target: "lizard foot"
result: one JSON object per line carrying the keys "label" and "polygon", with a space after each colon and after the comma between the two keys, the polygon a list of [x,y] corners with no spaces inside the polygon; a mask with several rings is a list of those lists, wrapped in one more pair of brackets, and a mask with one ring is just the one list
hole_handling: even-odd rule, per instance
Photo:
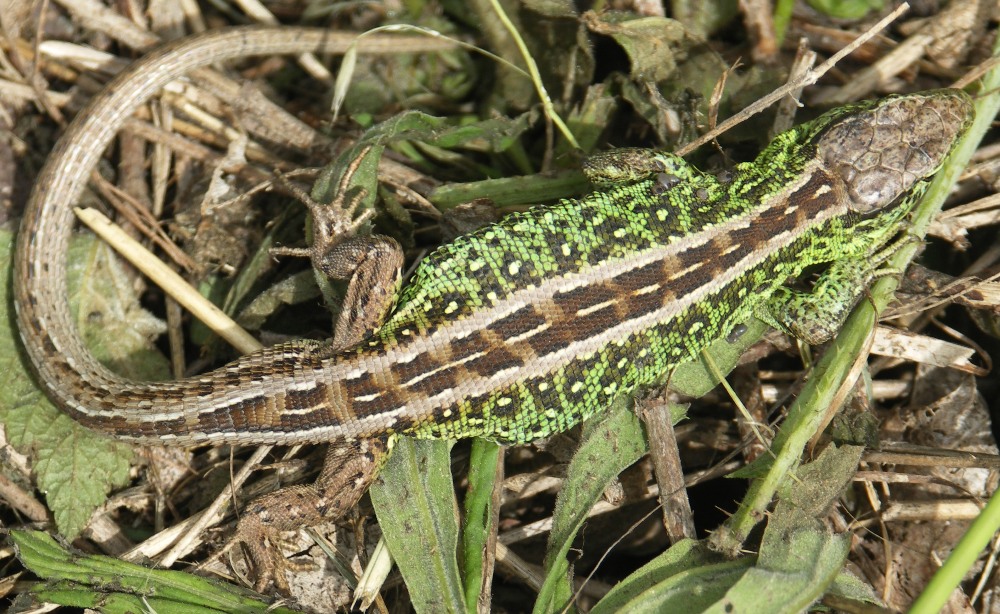
{"label": "lizard foot", "polygon": [[357,503],[377,474],[383,464],[391,445],[388,436],[329,446],[322,473],[314,484],[287,487],[255,499],[245,509],[233,536],[221,552],[229,551],[234,545],[242,544],[254,577],[254,590],[264,593],[272,584],[281,594],[288,595],[289,589],[286,572],[294,569],[279,549],[281,532],[294,530],[339,518]]}

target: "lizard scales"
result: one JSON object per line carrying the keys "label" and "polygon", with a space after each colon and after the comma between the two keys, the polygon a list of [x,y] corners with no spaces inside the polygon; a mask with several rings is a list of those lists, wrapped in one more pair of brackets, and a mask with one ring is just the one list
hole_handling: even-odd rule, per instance
{"label": "lizard scales", "polygon": [[[84,425],[140,441],[186,445],[201,442],[287,443],[373,437],[395,432],[422,437],[487,437],[506,443],[523,442],[564,430],[614,399],[656,379],[754,315],[768,318],[767,303],[808,266],[846,259],[863,263],[895,237],[913,202],[971,120],[971,102],[963,92],[945,90],[844,107],[776,138],[755,162],[738,165],[727,182],[699,172],[669,154],[618,153],[594,162],[609,184],[581,199],[515,214],[439,249],[422,262],[385,325],[360,348],[334,355],[312,342],[290,343],[253,353],[208,374],[174,382],[133,382],[109,372],[87,353],[71,323],[65,295],[64,259],[69,231],[58,230],[97,156],[80,163],[69,144],[57,149],[42,174],[22,225],[16,264],[17,314],[27,352],[53,398]],[[104,99],[76,122],[122,120],[132,112]],[[61,200],[51,194],[62,173],[76,177]],[[126,101],[133,109],[156,90],[152,87]],[[74,125],[66,138],[70,143],[87,129]],[[215,56],[242,53],[219,44]]]}

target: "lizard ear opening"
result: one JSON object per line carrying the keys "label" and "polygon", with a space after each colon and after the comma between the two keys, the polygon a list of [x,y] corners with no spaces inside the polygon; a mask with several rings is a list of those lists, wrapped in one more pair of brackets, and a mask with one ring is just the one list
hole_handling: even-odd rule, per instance
{"label": "lizard ear opening", "polygon": [[[969,115],[970,100],[962,93],[955,89],[946,95],[919,99],[911,97],[889,98],[863,112],[847,116],[829,126],[817,141],[817,154],[830,172],[842,179],[850,197],[852,209],[861,214],[870,214],[886,208],[911,191],[940,168],[958,134],[966,128],[968,122],[954,121],[957,115]],[[865,143],[868,147],[858,147],[857,143]]]}

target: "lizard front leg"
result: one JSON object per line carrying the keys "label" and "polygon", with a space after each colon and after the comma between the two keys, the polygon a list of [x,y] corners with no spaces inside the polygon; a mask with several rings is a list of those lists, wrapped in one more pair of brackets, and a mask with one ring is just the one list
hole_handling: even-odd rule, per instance
{"label": "lizard front leg", "polygon": [[816,281],[809,292],[798,291],[784,286],[775,289],[767,302],[760,305],[755,314],[762,321],[811,345],[816,345],[828,341],[841,329],[846,318],[874,280],[884,276],[899,274],[898,270],[884,265],[901,247],[913,241],[910,236],[905,235],[898,240],[862,258],[844,258],[834,261]]}
{"label": "lizard front leg", "polygon": [[[286,487],[254,500],[246,509],[231,543],[245,544],[256,574],[255,589],[262,592],[272,581],[278,590],[287,594],[288,586],[285,575],[288,565],[277,544],[276,534],[340,517],[358,502],[384,463],[392,444],[392,437],[388,436],[331,443],[321,473],[314,484]],[[331,279],[349,281],[331,344],[316,349],[326,354],[335,354],[358,345],[380,327],[395,303],[401,281],[402,250],[396,240],[380,235],[340,239],[338,233],[326,231],[341,223],[346,210],[338,206],[321,206],[304,195],[298,194],[311,210],[315,228],[313,245],[308,248],[282,248],[271,251],[278,255],[309,256],[315,269]]]}

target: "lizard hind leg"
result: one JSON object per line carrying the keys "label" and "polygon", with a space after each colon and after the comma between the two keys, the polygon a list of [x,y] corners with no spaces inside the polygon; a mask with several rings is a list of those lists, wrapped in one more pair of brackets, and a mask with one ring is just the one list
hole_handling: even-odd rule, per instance
{"label": "lizard hind leg", "polygon": [[[322,472],[314,484],[285,487],[256,499],[248,506],[226,551],[235,543],[245,544],[256,575],[255,589],[261,591],[273,582],[278,591],[288,595],[288,584],[284,573],[289,567],[276,543],[278,533],[337,519],[357,503],[383,465],[391,445],[390,436],[330,443]],[[314,266],[332,279],[348,279],[347,290],[336,325],[332,343],[318,350],[324,353],[337,353],[356,346],[380,327],[394,304],[401,277],[402,251],[395,241],[387,237],[355,237],[328,245],[317,242],[308,250]]]}
{"label": "lizard hind leg", "polygon": [[[285,595],[289,588],[285,573],[290,567],[277,544],[278,533],[337,519],[356,504],[381,469],[391,448],[392,436],[386,435],[367,439],[334,442],[329,445],[323,469],[314,484],[285,487],[256,499],[247,507],[230,542],[223,550],[227,550],[236,542],[244,545],[255,573],[255,590],[262,591],[272,584]],[[349,236],[356,228],[356,222],[346,223],[355,207],[338,203],[328,206],[316,203],[303,194],[298,194],[310,210],[314,223],[313,244],[307,248],[278,248],[271,254],[309,257],[314,268],[331,280],[347,280],[346,292],[335,324],[333,342],[319,351],[332,355],[355,347],[381,327],[395,303],[401,282],[402,249],[394,239],[384,236]]]}
{"label": "lizard hind leg", "polygon": [[314,484],[286,487],[255,499],[245,510],[234,535],[222,552],[229,550],[234,544],[242,544],[254,571],[254,589],[261,593],[272,583],[283,594],[289,594],[289,587],[285,573],[291,567],[278,546],[278,535],[284,531],[291,531],[341,517],[358,502],[382,467],[391,448],[391,437],[387,436],[329,445],[323,469]]}

